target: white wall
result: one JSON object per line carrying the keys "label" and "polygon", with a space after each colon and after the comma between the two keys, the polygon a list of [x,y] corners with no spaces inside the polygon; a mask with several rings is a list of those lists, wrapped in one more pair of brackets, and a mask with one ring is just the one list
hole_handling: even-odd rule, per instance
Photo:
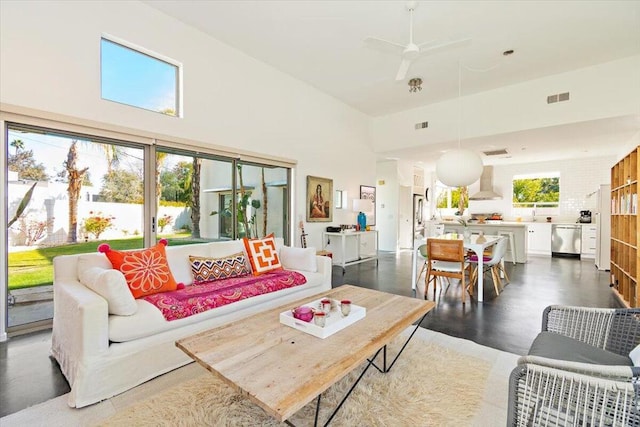
{"label": "white wall", "polygon": [[[379,249],[385,251],[396,251],[398,246],[399,206],[399,194],[400,186],[398,168],[398,162],[393,159],[388,161],[382,161],[377,163],[377,177],[378,183],[376,197],[377,212],[376,223],[376,227],[379,231]],[[384,180],[384,184],[379,183]]]}
{"label": "white wall", "polygon": [[[461,137],[465,139],[578,122],[635,114],[639,113],[640,81],[637,76],[640,69],[640,54],[632,57],[554,75],[473,95],[464,96],[461,101],[464,106],[464,124]],[[390,146],[399,149],[456,140],[458,130],[459,100],[455,99],[425,106],[374,119],[372,127],[373,146],[376,151],[387,151]],[[567,91],[571,92],[571,103],[561,110],[547,108],[546,95]],[[429,120],[428,138],[424,132],[415,132],[413,124]]]}
{"label": "white wall", "polygon": [[[307,174],[334,179],[334,188],[346,190],[353,195],[359,194],[359,185],[375,183],[375,160],[368,142],[368,117],[307,85],[139,2],[59,2],[24,2],[2,1],[0,13],[0,46],[2,53],[0,68],[0,102],[12,104],[225,146],[298,160],[294,178],[297,184],[295,195],[297,216],[304,216],[305,184]],[[184,66],[184,118],[178,119],[100,99],[100,38],[103,33],[114,36],[176,60]],[[308,245],[320,245],[320,231],[328,224],[316,223],[307,225]],[[336,213],[337,223],[347,220],[341,211]]]}
{"label": "white wall", "polygon": [[618,151],[615,161],[610,165],[612,166],[620,160],[627,156],[632,150],[636,149],[636,147],[640,146],[640,131],[634,135],[634,137],[627,144],[623,144]]}
{"label": "white wall", "polygon": [[[137,1],[38,2],[2,1],[0,5],[0,102],[131,128],[296,160],[298,164],[294,171],[294,227],[304,215],[307,175],[332,178],[336,189],[346,190],[351,195],[359,195],[359,184],[375,184],[375,159],[369,141],[369,117],[327,95],[208,36]],[[100,39],[102,34],[111,35],[175,60],[183,65],[183,118],[176,118],[103,100],[100,96]],[[321,246],[321,232],[328,223],[307,224],[308,246]],[[352,212],[335,211],[334,223],[353,222]],[[0,291],[0,312],[4,313],[5,291]],[[4,316],[0,316],[0,340],[4,331]],[[294,245],[299,242],[299,231],[296,226]],[[7,271],[3,255],[0,270]],[[0,181],[4,193],[4,176]]]}

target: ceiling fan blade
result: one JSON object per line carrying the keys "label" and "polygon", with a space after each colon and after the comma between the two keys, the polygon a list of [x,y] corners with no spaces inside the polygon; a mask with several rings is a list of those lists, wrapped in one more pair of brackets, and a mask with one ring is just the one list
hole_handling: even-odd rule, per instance
{"label": "ceiling fan blade", "polygon": [[373,37],[367,37],[364,41],[366,46],[379,51],[396,55],[401,55],[405,48],[405,46],[389,41]]}
{"label": "ceiling fan blade", "polygon": [[404,80],[408,71],[412,61],[407,59],[403,59],[401,62],[396,78],[396,81]]}
{"label": "ceiling fan blade", "polygon": [[445,42],[434,44],[433,41],[428,42],[418,45],[420,49],[420,56],[436,54],[446,50],[461,47],[470,46],[472,39],[464,39],[453,41]]}

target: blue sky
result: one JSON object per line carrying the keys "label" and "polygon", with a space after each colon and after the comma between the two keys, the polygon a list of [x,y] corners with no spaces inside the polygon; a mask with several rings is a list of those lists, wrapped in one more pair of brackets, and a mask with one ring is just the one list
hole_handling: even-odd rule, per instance
{"label": "blue sky", "polygon": [[101,67],[102,71],[101,82],[103,98],[155,111],[159,111],[167,108],[176,109],[176,99],[177,67],[162,61],[117,44],[102,38],[101,45]]}

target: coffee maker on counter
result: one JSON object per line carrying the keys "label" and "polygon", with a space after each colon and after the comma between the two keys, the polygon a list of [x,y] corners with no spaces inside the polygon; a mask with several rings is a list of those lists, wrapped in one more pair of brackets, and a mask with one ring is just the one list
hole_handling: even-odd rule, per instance
{"label": "coffee maker on counter", "polygon": [[592,221],[592,216],[591,211],[587,210],[584,210],[580,211],[580,216],[578,220],[579,223],[591,223]]}

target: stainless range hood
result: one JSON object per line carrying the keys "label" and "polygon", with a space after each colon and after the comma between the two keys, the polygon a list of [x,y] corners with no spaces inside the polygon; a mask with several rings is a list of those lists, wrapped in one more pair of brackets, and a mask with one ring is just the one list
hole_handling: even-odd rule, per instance
{"label": "stainless range hood", "polygon": [[470,196],[468,200],[495,200],[502,199],[502,196],[493,190],[493,166],[484,166],[482,174],[480,178],[480,191]]}

